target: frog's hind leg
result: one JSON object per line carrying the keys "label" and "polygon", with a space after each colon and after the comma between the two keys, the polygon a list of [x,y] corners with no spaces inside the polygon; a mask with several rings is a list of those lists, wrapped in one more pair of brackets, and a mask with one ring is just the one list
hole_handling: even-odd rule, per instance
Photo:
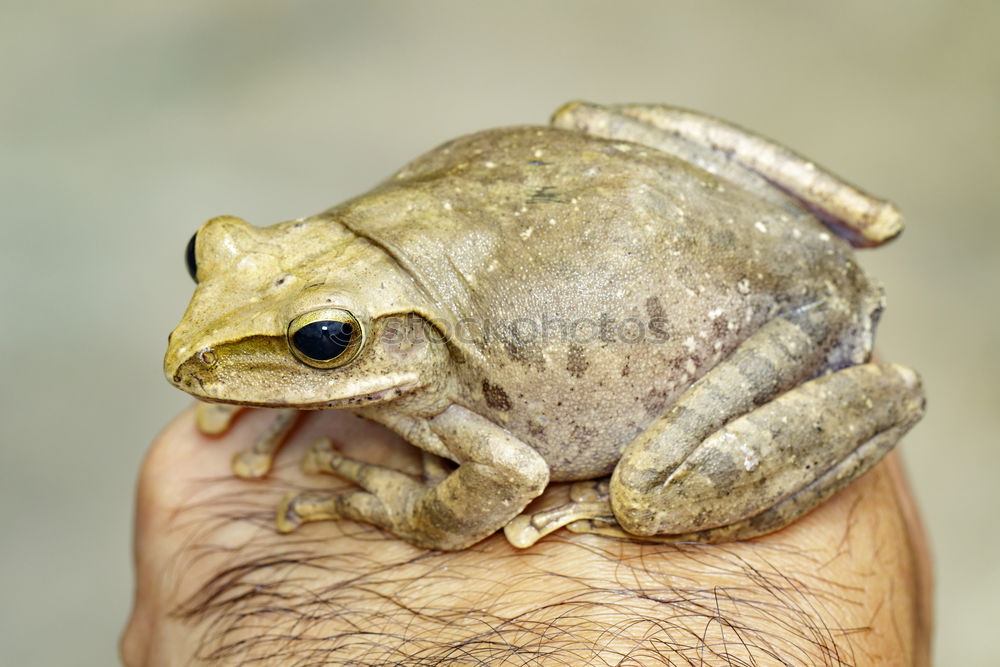
{"label": "frog's hind leg", "polygon": [[[625,488],[622,479],[613,479],[611,491],[616,518],[628,532],[645,535],[662,534],[665,541],[718,541],[747,538],[777,530],[804,514],[874,466],[923,415],[924,399],[919,379],[912,370],[892,364],[872,363],[848,368],[814,379],[781,395],[713,432],[664,479],[650,489]],[[626,471],[622,478],[635,477]]]}
{"label": "frog's hind leg", "polygon": [[755,176],[764,179],[803,204],[833,230],[858,247],[880,245],[897,236],[903,228],[902,217],[895,205],[870,195],[776,142],[732,124],[701,113],[664,105],[623,105],[601,106],[574,101],[554,113],[552,124],[556,127],[579,130],[601,137],[640,143],[674,155],[765,196],[767,190],[755,182]]}
{"label": "frog's hind leg", "polygon": [[[524,548],[563,525],[573,532],[652,542],[718,542],[747,539],[776,531],[810,511],[876,465],[923,413],[923,397],[917,376],[908,369],[892,365],[870,364],[852,367],[808,383],[734,421],[710,437],[670,478],[681,480],[676,488],[686,490],[672,499],[674,508],[719,506],[722,499],[725,513],[743,507],[747,516],[715,527],[677,532],[678,523],[665,533],[639,536],[623,529],[613,514],[606,480],[574,483],[570,503],[515,518],[505,531],[512,545]],[[746,473],[744,480],[726,482],[724,490],[710,481],[719,471],[719,462],[727,460]],[[803,415],[814,415],[814,419],[802,421]],[[799,489],[798,480],[807,480]],[[847,423],[847,430],[836,427]]]}

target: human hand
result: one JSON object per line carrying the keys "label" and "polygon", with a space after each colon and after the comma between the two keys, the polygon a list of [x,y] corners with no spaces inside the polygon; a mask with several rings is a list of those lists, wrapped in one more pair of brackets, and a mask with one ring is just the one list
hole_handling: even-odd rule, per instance
{"label": "human hand", "polygon": [[150,450],[140,478],[136,517],[136,599],[121,648],[126,665],[241,664],[256,661],[267,665],[376,664],[927,664],[930,632],[930,566],[924,536],[895,454],[819,508],[780,532],[750,541],[715,545],[639,543],[559,531],[528,550],[513,549],[500,533],[460,553],[418,549],[370,526],[344,521],[309,524],[287,536],[274,532],[275,506],[289,488],[349,488],[341,479],[302,475],[297,465],[310,441],[331,433],[346,455],[406,469],[416,464],[414,450],[385,429],[341,411],[313,412],[293,435],[270,479],[252,483],[232,477],[229,464],[235,453],[247,448],[270,417],[264,410],[246,414],[220,439],[198,433],[189,410],[167,428]]}

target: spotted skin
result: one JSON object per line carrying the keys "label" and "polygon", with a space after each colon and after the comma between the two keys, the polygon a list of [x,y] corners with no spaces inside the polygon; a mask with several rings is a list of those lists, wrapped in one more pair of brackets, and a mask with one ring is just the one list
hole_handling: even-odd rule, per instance
{"label": "spotted skin", "polygon": [[[278,510],[278,527],[288,531],[307,521],[343,518],[372,522],[422,547],[460,549],[505,526],[511,542],[523,547],[560,524],[602,533],[662,538],[733,539],[778,529],[872,466],[923,413],[922,391],[916,375],[904,367],[868,364],[883,300],[881,287],[856,264],[852,247],[881,243],[899,232],[898,212],[774,143],[713,118],[669,107],[572,104],[556,113],[551,127],[502,128],[460,137],[416,159],[375,189],[314,216],[259,229],[230,216],[209,221],[198,231],[189,261],[199,286],[183,320],[172,335],[163,367],[173,384],[209,402],[303,409],[345,409],[384,424],[424,451],[457,464],[407,481],[394,471],[350,462],[328,447],[313,450],[308,469],[349,477],[361,488],[347,495],[290,497]],[[292,323],[343,318],[355,323],[350,359],[311,363],[290,334]],[[516,517],[549,481],[602,480],[603,493],[551,515]],[[245,477],[267,474],[281,438],[268,436],[243,464]],[[205,424],[224,429],[226,414],[206,415]]]}

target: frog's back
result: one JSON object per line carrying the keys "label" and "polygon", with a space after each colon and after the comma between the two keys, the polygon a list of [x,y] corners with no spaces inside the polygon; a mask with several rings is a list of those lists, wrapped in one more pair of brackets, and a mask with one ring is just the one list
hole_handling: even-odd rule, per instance
{"label": "frog's back", "polygon": [[[535,446],[549,462],[555,479],[588,478],[611,471],[620,449],[689,386],[767,320],[784,311],[831,299],[856,312],[875,312],[881,296],[856,265],[851,250],[802,207],[777,191],[763,198],[674,157],[637,144],[608,141],[565,130],[529,127],[493,130],[462,137],[416,160],[375,191],[328,213],[392,253],[429,294],[463,359],[464,401],[497,420]],[[856,357],[867,353],[871,335],[861,332],[858,339],[836,354]]]}

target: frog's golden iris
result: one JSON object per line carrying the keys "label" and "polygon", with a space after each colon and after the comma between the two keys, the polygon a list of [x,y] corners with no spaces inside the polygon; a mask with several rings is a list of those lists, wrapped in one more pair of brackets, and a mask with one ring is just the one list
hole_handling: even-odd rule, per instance
{"label": "frog's golden iris", "polygon": [[356,318],[346,310],[334,308],[325,308],[308,312],[295,318],[289,325],[287,332],[287,338],[290,350],[301,361],[316,368],[333,368],[341,366],[351,361],[361,348],[363,341],[363,328]]}

